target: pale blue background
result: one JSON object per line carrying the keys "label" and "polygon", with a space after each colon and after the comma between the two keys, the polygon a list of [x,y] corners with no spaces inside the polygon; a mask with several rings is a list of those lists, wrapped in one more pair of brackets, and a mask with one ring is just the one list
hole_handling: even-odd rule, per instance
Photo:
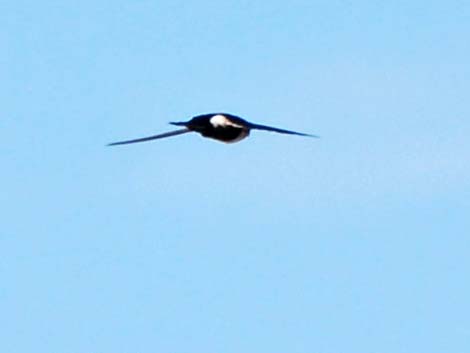
{"label": "pale blue background", "polygon": [[[0,95],[1,183],[0,206],[0,351],[5,353],[258,352],[368,353],[425,352],[469,353],[470,349],[470,7],[469,1],[148,1],[59,1],[5,0],[0,3]],[[171,130],[166,122],[212,111],[229,111],[256,122],[322,135],[320,140],[257,132],[240,144],[226,145],[190,134],[152,143],[108,148],[105,143]]]}

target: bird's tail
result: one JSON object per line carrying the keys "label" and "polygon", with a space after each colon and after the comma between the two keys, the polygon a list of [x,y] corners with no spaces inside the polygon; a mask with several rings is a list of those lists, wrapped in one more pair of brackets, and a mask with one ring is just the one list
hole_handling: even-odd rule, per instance
{"label": "bird's tail", "polygon": [[187,122],[170,122],[171,125],[180,126],[187,126]]}

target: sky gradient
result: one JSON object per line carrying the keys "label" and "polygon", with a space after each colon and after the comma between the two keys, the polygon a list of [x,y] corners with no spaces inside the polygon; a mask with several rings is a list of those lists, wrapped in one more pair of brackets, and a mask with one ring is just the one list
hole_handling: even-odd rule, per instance
{"label": "sky gradient", "polygon": [[[1,180],[0,207],[0,351],[5,352],[38,353],[221,352],[364,353],[439,352],[466,353],[470,351],[470,102],[470,5],[463,1],[395,1],[391,4],[375,1],[164,1],[57,1],[5,0],[0,5],[0,96]],[[239,144],[227,145],[190,134],[138,145],[105,147],[106,143],[170,131],[169,121],[187,120],[193,115],[224,110],[258,123],[320,135],[320,140],[255,131]]]}

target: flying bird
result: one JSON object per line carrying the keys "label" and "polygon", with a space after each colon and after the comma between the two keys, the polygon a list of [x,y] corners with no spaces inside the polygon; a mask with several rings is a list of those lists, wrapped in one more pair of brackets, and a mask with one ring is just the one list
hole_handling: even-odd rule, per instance
{"label": "flying bird", "polygon": [[128,144],[142,142],[174,136],[192,132],[200,133],[204,137],[211,138],[222,142],[229,143],[237,142],[249,136],[251,130],[263,130],[286,134],[311,137],[317,137],[319,136],[308,134],[252,123],[234,115],[225,113],[212,113],[199,115],[186,122],[170,122],[172,125],[185,127],[181,129],[160,134],[142,138],[111,143],[109,146]]}

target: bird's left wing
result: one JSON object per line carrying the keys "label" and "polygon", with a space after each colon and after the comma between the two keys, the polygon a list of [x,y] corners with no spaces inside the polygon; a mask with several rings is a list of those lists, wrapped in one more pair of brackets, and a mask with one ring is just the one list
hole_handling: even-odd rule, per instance
{"label": "bird's left wing", "polygon": [[108,146],[113,146],[118,145],[129,144],[148,141],[158,139],[169,137],[186,133],[191,132],[191,130],[187,129],[181,129],[179,130],[173,131],[147,137],[124,141],[116,142],[108,144]]}

